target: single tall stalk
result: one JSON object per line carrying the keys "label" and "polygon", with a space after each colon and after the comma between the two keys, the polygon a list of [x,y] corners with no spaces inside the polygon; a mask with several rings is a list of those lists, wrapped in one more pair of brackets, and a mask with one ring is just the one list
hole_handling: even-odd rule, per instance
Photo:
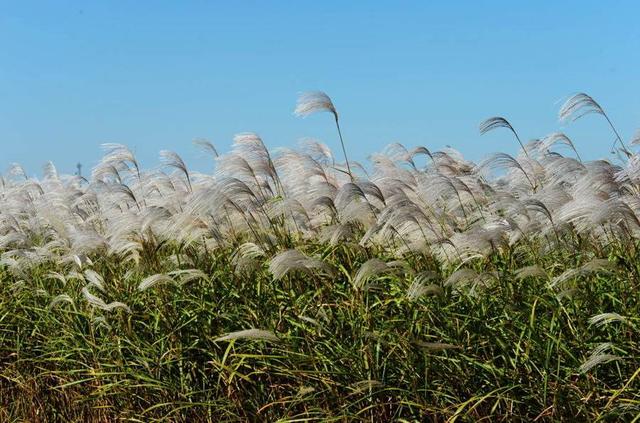
{"label": "single tall stalk", "polygon": [[602,115],[603,115],[606,120],[617,138],[617,139],[621,145],[624,152],[627,156],[631,156],[631,153],[626,146],[618,132],[612,123],[610,119],[607,114],[603,111]]}
{"label": "single tall stalk", "polygon": [[352,174],[347,154],[346,149],[341,132],[339,121],[337,113],[334,113],[334,116],[337,129],[340,141],[348,172],[351,179],[353,182],[353,174]]}
{"label": "single tall stalk", "polygon": [[628,149],[622,139],[612,122],[602,107],[592,97],[585,93],[577,93],[568,99],[561,107],[559,113],[559,117],[561,121],[574,121],[588,114],[594,113],[602,115],[604,117],[614,133],[618,142],[620,142],[623,151],[629,158],[632,154]]}
{"label": "single tall stalk", "polygon": [[351,170],[343,138],[341,132],[338,115],[337,111],[329,96],[325,93],[320,91],[314,91],[303,93],[299,96],[296,108],[294,114],[298,116],[305,117],[318,112],[329,112],[333,114],[335,121],[342,149],[344,155],[348,173],[352,181],[354,180]]}
{"label": "single tall stalk", "polygon": [[505,118],[498,116],[487,119],[480,124],[480,130],[481,136],[497,128],[507,128],[515,137],[527,158],[530,159],[530,157],[524,145],[519,136],[515,130],[512,126]]}

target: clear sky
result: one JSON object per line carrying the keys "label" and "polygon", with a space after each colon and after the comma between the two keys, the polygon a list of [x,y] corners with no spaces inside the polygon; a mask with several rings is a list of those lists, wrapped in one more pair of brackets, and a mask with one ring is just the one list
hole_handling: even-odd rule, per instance
{"label": "clear sky", "polygon": [[318,138],[338,152],[339,146],[329,114],[299,119],[292,114],[299,91],[323,90],[331,96],[341,116],[345,140],[353,157],[361,160],[392,142],[437,149],[449,144],[475,160],[495,151],[516,152],[516,144],[503,130],[480,137],[477,130],[480,120],[495,115],[506,116],[524,139],[533,139],[562,128],[571,136],[587,158],[607,157],[613,137],[597,115],[563,127],[557,120],[558,101],[579,90],[591,94],[606,109],[623,136],[630,138],[640,125],[640,5],[639,1],[457,2],[232,1],[65,1],[0,0],[0,169],[5,170],[13,162],[23,163],[29,174],[38,174],[45,161],[52,160],[61,172],[72,173],[78,161],[91,168],[101,156],[101,142],[125,143],[134,149],[145,167],[157,165],[160,149],[176,150],[193,167],[206,171],[209,164],[192,144],[194,138],[207,138],[225,152],[237,132],[257,131],[270,147],[292,147],[303,137]]}

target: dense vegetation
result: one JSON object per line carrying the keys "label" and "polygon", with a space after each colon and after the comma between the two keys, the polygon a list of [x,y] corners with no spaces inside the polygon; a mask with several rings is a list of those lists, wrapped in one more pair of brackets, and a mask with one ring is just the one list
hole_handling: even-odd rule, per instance
{"label": "dense vegetation", "polygon": [[[0,180],[0,421],[263,421],[360,420],[365,421],[632,420],[640,416],[639,361],[640,205],[640,160],[616,133],[616,160],[583,162],[568,137],[558,133],[524,144],[505,118],[492,118],[481,124],[482,133],[501,127],[513,132],[522,149],[516,158],[500,152],[479,164],[467,161],[457,152],[391,146],[382,154],[373,155],[367,169],[355,162],[338,163],[324,144],[313,142],[271,154],[255,134],[238,135],[231,152],[221,156],[209,142],[198,143],[216,159],[214,174],[191,173],[176,153],[161,151],[162,168],[144,171],[126,146],[110,145],[89,179],[58,175],[50,164],[40,180],[29,179],[18,165]],[[579,93],[562,106],[561,117],[569,120],[591,112],[610,120],[594,99]],[[330,112],[339,123],[332,101],[321,92],[301,96],[297,113]],[[555,150],[568,146],[567,157]]]}

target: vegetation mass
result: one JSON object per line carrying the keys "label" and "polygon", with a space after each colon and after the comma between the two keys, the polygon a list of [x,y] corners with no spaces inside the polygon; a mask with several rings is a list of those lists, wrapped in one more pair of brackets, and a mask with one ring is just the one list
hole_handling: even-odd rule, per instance
{"label": "vegetation mass", "polygon": [[599,115],[614,130],[613,160],[583,161],[569,137],[559,132],[525,144],[507,120],[497,116],[482,123],[480,131],[511,130],[520,147],[517,158],[501,152],[480,163],[469,162],[455,150],[433,151],[394,144],[372,157],[368,168],[348,159],[336,108],[324,93],[307,93],[298,100],[297,115],[328,111],[335,119],[343,154],[338,161],[324,144],[307,140],[299,148],[268,151],[257,134],[238,134],[229,153],[221,155],[208,141],[197,142],[213,159],[216,168],[210,175],[190,171],[177,153],[162,150],[160,168],[144,170],[126,146],[110,144],[89,178],[59,175],[50,163],[41,178],[31,178],[16,164],[0,181],[0,421],[479,421],[636,421],[639,413],[640,157],[631,150],[640,138],[625,143],[600,105],[585,93],[571,97],[561,109],[560,118],[571,121],[587,114]]}

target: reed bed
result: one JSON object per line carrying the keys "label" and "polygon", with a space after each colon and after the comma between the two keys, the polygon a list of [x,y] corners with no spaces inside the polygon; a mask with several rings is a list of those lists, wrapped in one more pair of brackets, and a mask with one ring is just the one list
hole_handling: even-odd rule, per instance
{"label": "reed bed", "polygon": [[480,131],[511,130],[520,150],[517,156],[495,153],[479,164],[467,160],[457,151],[392,145],[363,165],[348,158],[348,144],[342,138],[337,109],[325,93],[301,95],[296,114],[329,112],[334,118],[343,153],[339,159],[321,142],[307,141],[295,148],[269,151],[256,133],[236,135],[231,151],[222,155],[206,140],[196,144],[210,155],[216,170],[207,174],[191,171],[176,152],[162,151],[158,168],[142,169],[128,147],[111,143],[90,177],[60,175],[49,163],[40,178],[31,178],[16,164],[0,180],[0,421],[209,421],[590,421],[637,420],[640,415],[639,365],[640,201],[640,156],[633,151],[640,138],[624,142],[601,106],[585,93],[571,97],[561,109],[560,118],[570,121],[591,113],[612,127],[617,155],[611,160],[583,161],[573,141],[559,132],[525,143],[507,120],[497,116],[482,123]]}

